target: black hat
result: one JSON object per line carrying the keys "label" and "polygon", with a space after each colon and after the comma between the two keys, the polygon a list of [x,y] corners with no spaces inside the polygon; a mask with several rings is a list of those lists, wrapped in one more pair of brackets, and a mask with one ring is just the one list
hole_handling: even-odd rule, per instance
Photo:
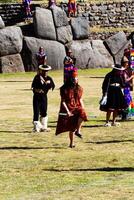
{"label": "black hat", "polygon": [[126,69],[119,64],[114,64],[116,65],[112,65],[113,68],[119,70],[124,70]]}
{"label": "black hat", "polygon": [[51,66],[47,65],[39,65],[39,69],[46,71],[48,71],[52,69]]}

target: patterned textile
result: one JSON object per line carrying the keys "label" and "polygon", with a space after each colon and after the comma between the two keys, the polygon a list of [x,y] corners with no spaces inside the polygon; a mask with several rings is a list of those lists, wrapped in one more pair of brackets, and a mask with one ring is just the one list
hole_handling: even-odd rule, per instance
{"label": "patterned textile", "polygon": [[130,66],[134,72],[134,49],[131,49],[130,52]]}
{"label": "patterned textile", "polygon": [[68,7],[68,11],[71,12],[75,12],[76,10],[76,1],[74,0],[69,0]]}
{"label": "patterned textile", "polygon": [[42,53],[38,52],[36,55],[38,66],[40,65],[44,65],[45,63],[46,58],[46,54],[44,52]]}
{"label": "patterned textile", "polygon": [[129,106],[132,101],[132,97],[130,92],[130,88],[128,87],[124,88],[123,90],[125,101],[128,107],[129,107]]}

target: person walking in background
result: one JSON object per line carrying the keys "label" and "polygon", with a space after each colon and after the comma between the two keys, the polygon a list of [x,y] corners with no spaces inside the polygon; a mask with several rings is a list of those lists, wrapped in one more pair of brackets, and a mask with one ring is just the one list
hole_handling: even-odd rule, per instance
{"label": "person walking in background", "polygon": [[49,8],[53,9],[56,5],[56,0],[49,0],[48,3],[48,8]]}
{"label": "person walking in background", "polygon": [[40,64],[38,73],[34,78],[32,84],[32,89],[34,94],[33,97],[33,121],[34,127],[33,131],[35,132],[46,131],[50,131],[50,130],[47,126],[48,119],[47,112],[47,107],[48,103],[47,96],[48,91],[51,89],[53,90],[55,87],[55,85],[52,78],[46,74],[49,72],[47,71],[51,70],[51,66],[45,65],[41,65]]}
{"label": "person walking in background", "polygon": [[[104,126],[108,127],[112,125],[113,126],[118,126],[121,124],[117,122],[116,123],[116,118],[119,112],[120,111],[127,108],[127,104],[126,104],[124,96],[122,92],[122,88],[124,88],[124,83],[123,78],[121,74],[121,71],[125,69],[120,65],[119,64],[115,64],[113,67],[112,71],[107,74],[104,79],[102,86],[102,91],[104,96],[107,95],[107,102],[105,106],[106,116],[106,122]],[[110,123],[111,112],[112,113],[113,113],[112,123]]]}
{"label": "person walking in background", "polygon": [[37,52],[36,56],[38,67],[40,66],[38,65],[46,65],[47,57],[46,53],[45,52],[43,47],[41,47],[43,46],[39,47],[39,51]]}
{"label": "person walking in background", "polygon": [[76,0],[69,0],[68,3],[68,15],[69,19],[71,16],[74,17],[76,16]]}
{"label": "person walking in background", "polygon": [[32,16],[31,11],[31,0],[22,0],[22,1],[24,8],[25,18],[25,22],[29,21],[30,20]]}
{"label": "person walking in background", "polygon": [[56,135],[57,135],[63,132],[69,131],[69,136],[70,142],[69,147],[71,148],[75,147],[74,142],[74,134],[80,138],[82,138],[81,129],[82,123],[83,121],[87,121],[87,116],[84,108],[84,104],[82,99],[83,91],[82,87],[78,84],[78,76],[77,71],[73,70],[72,72],[66,81],[60,89],[61,101],[60,109],[59,114],[56,130]]}

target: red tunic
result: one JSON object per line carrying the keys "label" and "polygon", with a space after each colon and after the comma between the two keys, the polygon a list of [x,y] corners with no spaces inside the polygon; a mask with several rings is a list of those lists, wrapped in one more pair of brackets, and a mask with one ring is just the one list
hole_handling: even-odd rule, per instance
{"label": "red tunic", "polygon": [[[64,88],[62,87],[60,91],[61,99],[61,103],[59,115],[57,125],[56,131],[56,135],[58,135],[60,133],[68,131],[75,131],[77,126],[78,120],[80,118],[84,119],[83,120],[83,121],[87,121],[87,116],[85,111],[82,107],[80,101],[81,98],[83,93],[83,90],[81,86],[76,87],[78,88]],[[63,102],[65,102],[69,110],[73,115],[73,116],[68,117],[68,116],[64,107],[62,103]]]}

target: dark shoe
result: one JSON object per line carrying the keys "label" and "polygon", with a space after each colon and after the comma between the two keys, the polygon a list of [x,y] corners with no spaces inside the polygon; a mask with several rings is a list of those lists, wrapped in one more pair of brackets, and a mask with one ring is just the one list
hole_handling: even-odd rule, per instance
{"label": "dark shoe", "polygon": [[70,148],[75,148],[75,145],[69,145]]}
{"label": "dark shoe", "polygon": [[82,139],[82,135],[77,131],[75,133],[76,136]]}

